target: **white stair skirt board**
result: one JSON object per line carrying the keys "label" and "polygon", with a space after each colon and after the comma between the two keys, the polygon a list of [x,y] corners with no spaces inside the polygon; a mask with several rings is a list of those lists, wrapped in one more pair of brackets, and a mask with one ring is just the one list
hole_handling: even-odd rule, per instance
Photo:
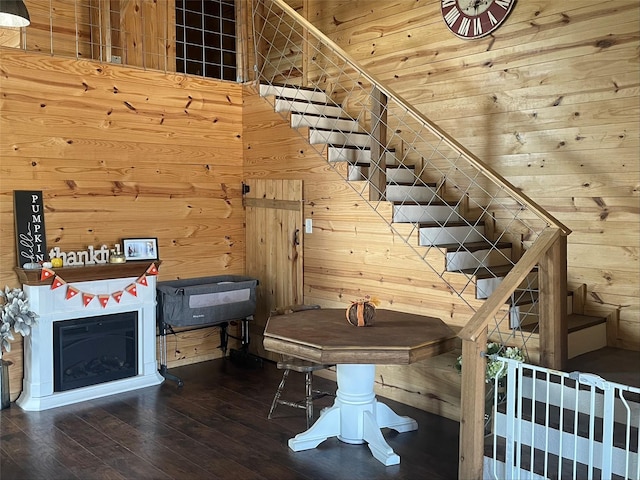
{"label": "white stair skirt board", "polygon": [[433,200],[436,194],[436,192],[434,188],[428,186],[416,185],[387,185],[386,190],[386,200],[393,202],[411,201],[418,202],[428,202]]}
{"label": "white stair skirt board", "polygon": [[508,260],[511,255],[511,248],[503,248],[505,249],[479,250],[472,252],[463,251],[455,252],[447,252],[447,271],[455,271],[470,268],[475,268],[481,266],[487,267],[508,264]]}
{"label": "white stair skirt board", "polygon": [[294,128],[308,127],[326,129],[333,129],[347,132],[352,131],[356,132],[361,130],[357,121],[355,120],[343,118],[330,117],[322,115],[313,115],[295,112],[292,112],[290,119],[291,127]]}
{"label": "white stair skirt board", "polygon": [[303,101],[299,101],[291,99],[280,98],[276,98],[275,103],[275,112],[294,112],[337,117],[345,114],[340,107],[331,105],[310,103]]}
{"label": "white stair skirt board", "polygon": [[367,133],[360,132],[319,130],[313,129],[309,133],[309,142],[312,144],[341,144],[362,147],[370,147],[372,142],[371,136]]}
{"label": "white stair skirt board", "polygon": [[463,226],[445,226],[421,227],[419,231],[420,240],[419,244],[422,246],[431,246],[455,243],[474,242],[484,240],[484,225],[475,226],[471,225]]}
{"label": "white stair skirt board", "polygon": [[605,322],[572,332],[568,334],[568,358],[570,359],[586,353],[598,350],[607,346],[606,337],[606,324]]}
{"label": "white stair skirt board", "polygon": [[[358,163],[371,163],[371,151],[367,148],[350,148],[342,146],[335,146],[333,145],[328,147],[328,153],[327,157],[329,162],[348,162],[353,164]],[[395,155],[392,151],[385,154],[386,165],[395,165]]]}
{"label": "white stair skirt board", "polygon": [[316,90],[311,90],[288,86],[266,85],[260,85],[260,95],[264,97],[269,95],[286,97],[289,98],[294,98],[300,100],[305,100],[309,102],[329,103],[331,102],[327,95],[324,92]]}
{"label": "white stair skirt board", "polygon": [[394,205],[393,210],[393,223],[403,223],[442,222],[450,221],[454,222],[464,220],[457,210],[447,205],[414,205],[409,204],[405,205]]}

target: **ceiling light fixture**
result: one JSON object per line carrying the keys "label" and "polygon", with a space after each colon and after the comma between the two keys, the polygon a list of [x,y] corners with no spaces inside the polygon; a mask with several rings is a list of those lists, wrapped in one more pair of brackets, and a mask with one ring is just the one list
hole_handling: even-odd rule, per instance
{"label": "ceiling light fixture", "polygon": [[22,0],[0,0],[0,27],[27,27],[30,23],[30,17],[27,8]]}

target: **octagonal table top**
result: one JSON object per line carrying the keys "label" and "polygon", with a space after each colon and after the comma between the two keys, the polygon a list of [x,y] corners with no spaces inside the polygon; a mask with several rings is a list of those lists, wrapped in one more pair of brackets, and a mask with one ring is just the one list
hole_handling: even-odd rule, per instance
{"label": "octagonal table top", "polygon": [[323,309],[305,310],[284,315],[272,316],[265,327],[263,343],[266,350],[320,363],[377,364],[408,364],[455,349],[456,335],[441,319],[432,317],[377,308],[374,326],[357,327],[347,323],[345,309]]}

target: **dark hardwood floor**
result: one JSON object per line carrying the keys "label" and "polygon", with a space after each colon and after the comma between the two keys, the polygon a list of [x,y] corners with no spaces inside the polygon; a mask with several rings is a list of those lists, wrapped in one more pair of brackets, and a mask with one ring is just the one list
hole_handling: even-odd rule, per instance
{"label": "dark hardwood floor", "polygon": [[[266,362],[262,368],[250,369],[236,365],[229,360],[216,360],[171,370],[184,379],[185,386],[179,390],[174,383],[165,381],[163,385],[40,412],[25,412],[15,404],[0,412],[0,476],[1,480],[20,479],[189,479],[301,479],[353,480],[394,479],[457,479],[458,447],[458,423],[388,400],[382,399],[399,414],[412,416],[420,424],[417,431],[399,434],[391,430],[383,430],[386,439],[401,459],[400,465],[386,467],[373,458],[366,445],[348,445],[332,437],[314,449],[295,453],[288,448],[286,440],[305,429],[304,411],[280,405],[273,420],[267,420],[267,413],[281,374],[272,363]],[[303,375],[291,374],[287,386],[288,396],[299,398],[303,391]],[[332,382],[316,377],[317,385],[323,388],[336,388]],[[320,408],[331,403],[331,398],[324,398],[315,403]]]}

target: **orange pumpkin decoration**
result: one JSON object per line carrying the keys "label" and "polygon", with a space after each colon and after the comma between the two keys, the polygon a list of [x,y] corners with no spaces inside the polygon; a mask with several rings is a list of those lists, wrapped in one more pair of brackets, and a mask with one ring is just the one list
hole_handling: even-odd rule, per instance
{"label": "orange pumpkin decoration", "polygon": [[375,319],[375,311],[376,307],[373,301],[369,300],[368,296],[363,299],[353,301],[346,311],[346,318],[349,323],[355,326],[361,327],[366,326],[373,326]]}

